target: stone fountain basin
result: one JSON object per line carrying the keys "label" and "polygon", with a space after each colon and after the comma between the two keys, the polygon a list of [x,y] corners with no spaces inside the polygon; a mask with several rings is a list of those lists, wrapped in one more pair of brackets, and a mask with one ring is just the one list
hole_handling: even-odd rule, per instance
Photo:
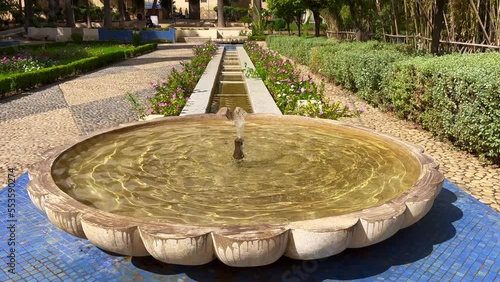
{"label": "stone fountain basin", "polygon": [[[422,149],[389,136],[378,133],[372,130],[335,121],[294,116],[283,116],[260,114],[248,114],[246,120],[261,119],[283,121],[299,121],[305,125],[321,123],[361,130],[393,142],[404,148],[420,162],[421,173],[416,183],[404,193],[380,205],[342,215],[280,224],[234,226],[215,226],[211,225],[195,226],[140,219],[108,213],[85,205],[72,198],[60,189],[54,182],[51,172],[52,165],[62,153],[75,147],[75,143],[54,149],[45,154],[46,159],[34,166],[30,173],[31,182],[28,187],[28,192],[32,201],[39,209],[47,214],[49,220],[57,227],[72,235],[86,239],[101,249],[123,255],[134,256],[151,256],[165,263],[185,265],[200,265],[208,263],[216,258],[228,266],[241,267],[260,266],[273,263],[283,255],[295,259],[309,260],[328,257],[339,253],[348,248],[359,248],[378,243],[394,235],[398,230],[408,227],[422,218],[430,209],[443,184],[444,178],[439,171],[439,164],[431,157],[423,153]],[[176,117],[169,117],[143,122],[137,122],[124,125],[116,129],[101,131],[78,140],[80,142],[111,131],[116,132],[149,124],[160,124],[175,120],[226,119],[224,115],[205,114]]]}

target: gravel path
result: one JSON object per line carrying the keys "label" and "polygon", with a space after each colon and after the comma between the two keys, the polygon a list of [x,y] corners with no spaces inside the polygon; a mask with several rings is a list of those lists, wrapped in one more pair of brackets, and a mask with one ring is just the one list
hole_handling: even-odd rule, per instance
{"label": "gravel path", "polygon": [[0,130],[2,134],[0,138],[0,183],[2,188],[7,185],[7,168],[17,168],[17,176],[29,169],[30,165],[42,160],[42,155],[45,151],[100,129],[112,127],[139,119],[130,104],[123,96],[127,93],[134,93],[142,99],[154,92],[149,83],[153,81],[158,81],[166,78],[172,66],[179,67],[179,62],[191,58],[193,44],[161,44],[157,51],[124,61],[87,74],[5,99],[0,100]]}

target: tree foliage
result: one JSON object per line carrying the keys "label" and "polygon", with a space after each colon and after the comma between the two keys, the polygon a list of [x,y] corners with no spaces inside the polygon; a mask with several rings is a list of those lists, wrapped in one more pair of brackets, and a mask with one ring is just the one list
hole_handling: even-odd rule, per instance
{"label": "tree foliage", "polygon": [[302,16],[306,9],[305,3],[301,0],[268,0],[268,8],[272,14],[279,18],[282,18],[287,24],[288,30],[290,33],[290,26],[289,28],[290,23],[295,22],[299,28],[299,37],[301,33],[300,26],[302,23]]}
{"label": "tree foliage", "polygon": [[439,50],[439,41],[444,40],[486,44],[500,46],[500,0],[364,0],[268,0],[268,6],[275,16],[283,19],[289,23],[293,20],[299,19],[306,8],[312,11],[315,19],[319,19],[319,13],[327,22],[330,31],[355,31],[357,40],[364,40],[368,38],[382,39],[386,34],[404,36],[419,36],[427,42],[433,42],[430,49],[436,54]]}

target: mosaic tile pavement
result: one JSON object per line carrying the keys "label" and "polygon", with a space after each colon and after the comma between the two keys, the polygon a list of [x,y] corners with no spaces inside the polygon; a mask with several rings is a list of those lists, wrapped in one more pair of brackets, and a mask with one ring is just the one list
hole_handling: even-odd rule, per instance
{"label": "mosaic tile pavement", "polygon": [[88,241],[71,236],[55,228],[31,202],[26,191],[28,176],[26,172],[16,180],[15,193],[16,204],[15,241],[16,274],[8,273],[8,239],[10,235],[8,227],[12,222],[7,222],[8,189],[0,190],[0,235],[1,262],[0,281],[204,281],[336,281],[340,280],[371,281],[500,281],[500,214],[447,181],[428,215],[414,225],[399,232],[388,240],[366,248],[347,250],[340,254],[327,259],[311,261],[300,261],[284,258],[269,266],[253,268],[230,268],[217,261],[201,266],[182,266],[163,264],[150,257],[141,258],[121,256],[107,253],[91,245]]}

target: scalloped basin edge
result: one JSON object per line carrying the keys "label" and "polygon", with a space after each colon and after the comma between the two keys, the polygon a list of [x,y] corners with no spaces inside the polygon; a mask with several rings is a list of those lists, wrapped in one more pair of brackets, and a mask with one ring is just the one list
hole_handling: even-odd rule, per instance
{"label": "scalloped basin edge", "polygon": [[[241,267],[260,266],[273,263],[283,255],[295,259],[307,260],[325,258],[339,253],[348,248],[359,248],[378,243],[394,235],[398,230],[408,227],[422,218],[431,208],[443,185],[444,177],[439,171],[439,164],[421,149],[390,136],[378,133],[372,130],[335,121],[294,116],[282,116],[262,114],[249,114],[248,119],[281,119],[298,120],[305,123],[327,123],[366,131],[402,146],[420,162],[421,173],[417,182],[403,194],[380,205],[347,214],[302,221],[297,221],[286,224],[239,226],[192,226],[145,220],[112,214],[82,204],[65,193],[54,183],[51,173],[52,164],[64,152],[72,148],[76,144],[65,145],[51,150],[45,154],[46,159],[31,168],[28,192],[31,200],[39,209],[47,214],[48,218],[55,226],[72,235],[89,240],[93,244],[102,249],[118,254],[132,256],[152,256],[161,262],[183,265],[200,265],[208,263],[216,258],[228,266]],[[169,117],[148,121],[130,123],[114,129],[101,131],[79,139],[79,142],[107,132],[124,130],[148,124],[164,123],[170,120],[226,119],[224,115],[204,114],[178,117]]]}

